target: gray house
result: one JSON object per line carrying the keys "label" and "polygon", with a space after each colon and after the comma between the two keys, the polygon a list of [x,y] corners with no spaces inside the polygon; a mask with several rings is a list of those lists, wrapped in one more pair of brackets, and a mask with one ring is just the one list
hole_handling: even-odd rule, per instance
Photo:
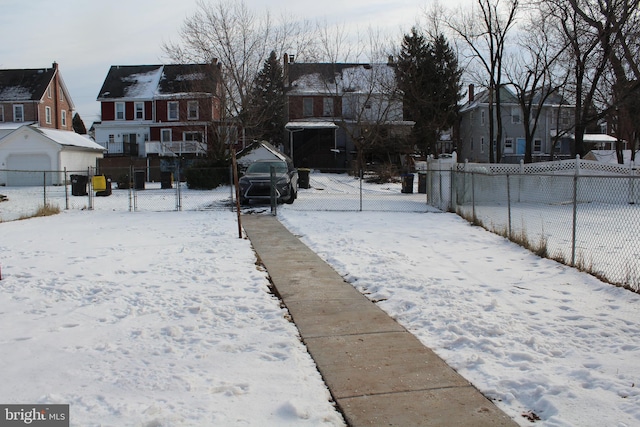
{"label": "gray house", "polygon": [[[533,161],[546,161],[561,158],[567,158],[571,156],[572,132],[573,128],[571,106],[557,94],[553,94],[542,104],[542,108],[532,142],[532,155]],[[460,108],[460,118],[458,134],[458,159],[473,162],[489,162],[491,145],[489,131],[489,92],[485,90],[477,94],[474,93],[474,86],[470,84],[467,102]],[[526,138],[522,110],[517,98],[507,87],[501,87],[502,141],[494,141],[494,151],[496,142],[501,144],[501,163],[517,163],[525,157]],[[540,104],[534,100],[533,106]]]}

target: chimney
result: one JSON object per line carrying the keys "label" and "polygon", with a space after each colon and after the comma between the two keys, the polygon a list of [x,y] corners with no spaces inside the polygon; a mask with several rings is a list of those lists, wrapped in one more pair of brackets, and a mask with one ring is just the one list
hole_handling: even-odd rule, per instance
{"label": "chimney", "polygon": [[469,84],[468,94],[469,102],[470,103],[474,101],[475,94],[474,93],[474,86],[473,84]]}

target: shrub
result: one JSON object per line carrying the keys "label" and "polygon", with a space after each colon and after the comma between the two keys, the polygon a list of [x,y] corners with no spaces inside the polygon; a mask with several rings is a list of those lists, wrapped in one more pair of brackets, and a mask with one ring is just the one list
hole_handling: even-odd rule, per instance
{"label": "shrub", "polygon": [[216,188],[221,185],[229,184],[230,182],[229,162],[225,160],[214,160],[197,163],[186,169],[185,176],[188,188],[193,189],[201,189],[208,190]]}

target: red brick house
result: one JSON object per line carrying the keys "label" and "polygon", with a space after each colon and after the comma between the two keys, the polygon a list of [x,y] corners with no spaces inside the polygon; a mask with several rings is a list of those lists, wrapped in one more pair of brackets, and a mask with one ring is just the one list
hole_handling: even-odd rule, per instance
{"label": "red brick house", "polygon": [[54,62],[51,68],[27,69],[10,69],[0,70],[0,123],[35,124],[43,128],[49,128],[63,130],[73,130],[72,122],[74,106],[69,93],[59,71],[58,64]]}
{"label": "red brick house", "polygon": [[206,155],[209,144],[218,136],[219,122],[221,118],[221,88],[219,63],[207,64],[142,65],[130,66],[111,66],[97,99],[101,104],[102,121],[94,124],[96,142],[107,148],[107,156],[147,157],[152,156],[178,156],[190,158]]}

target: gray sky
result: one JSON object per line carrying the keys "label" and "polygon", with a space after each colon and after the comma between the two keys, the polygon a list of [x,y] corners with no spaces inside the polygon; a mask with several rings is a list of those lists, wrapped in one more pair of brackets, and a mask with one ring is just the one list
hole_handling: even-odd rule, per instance
{"label": "gray sky", "polygon": [[[104,2],[88,0],[0,0],[0,32],[3,42],[0,46],[0,69],[33,68],[49,67],[56,61],[78,111],[88,129],[99,116],[99,105],[96,101],[97,95],[111,65],[159,64],[167,62],[161,48],[163,42],[179,42],[178,32],[185,19],[197,10],[196,0],[111,0]],[[282,13],[309,20],[326,20],[329,24],[338,23],[363,29],[370,27],[383,29],[400,36],[414,25],[428,0],[245,0],[245,4],[257,12],[269,10],[274,17]]]}

